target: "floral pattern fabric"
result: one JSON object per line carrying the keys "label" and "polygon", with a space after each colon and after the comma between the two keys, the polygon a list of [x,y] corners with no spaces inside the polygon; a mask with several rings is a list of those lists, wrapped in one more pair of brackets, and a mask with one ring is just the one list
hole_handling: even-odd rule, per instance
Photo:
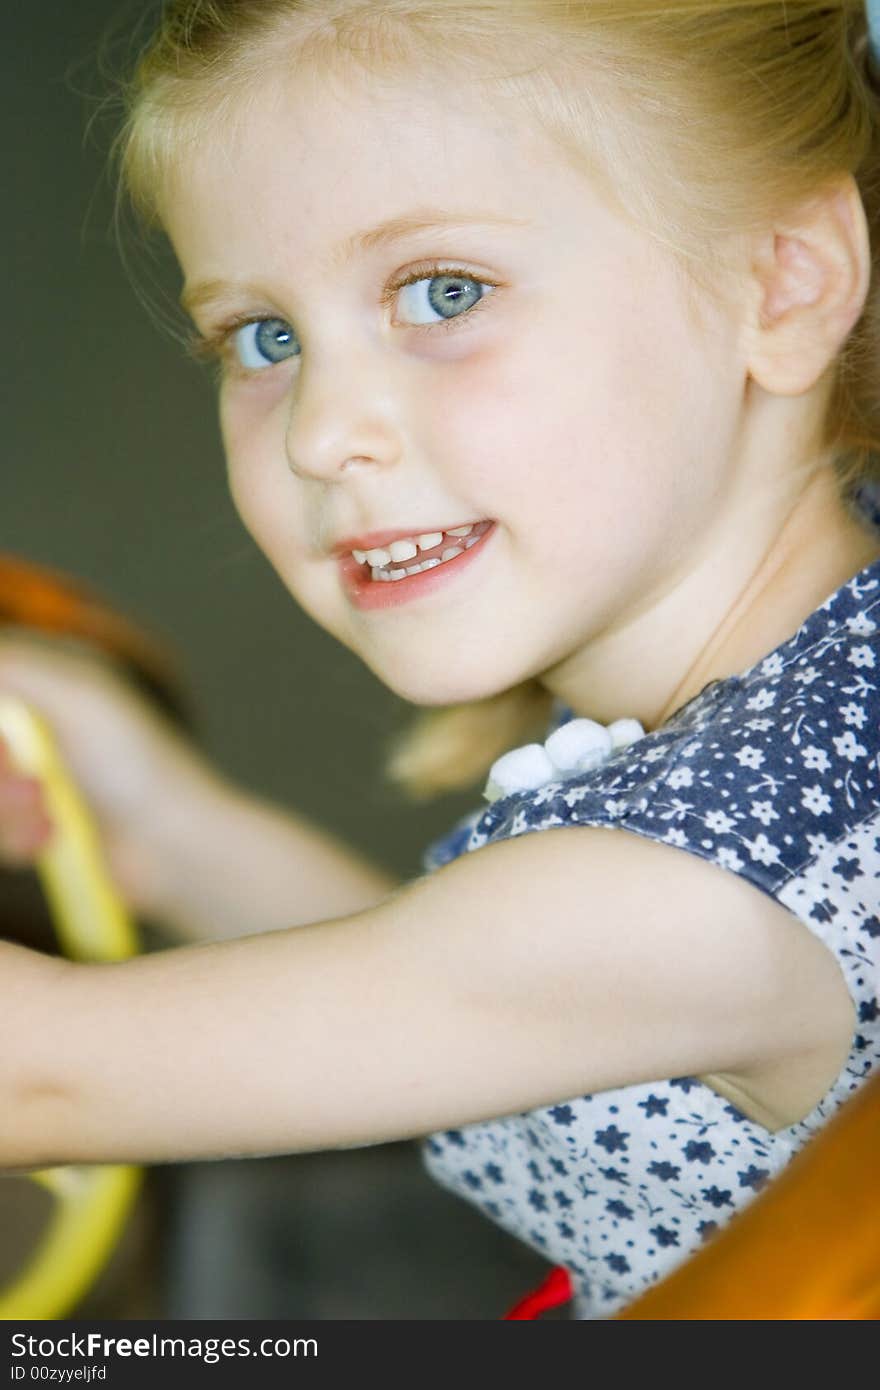
{"label": "floral pattern fabric", "polygon": [[[856,1028],[846,1063],[820,1103],[799,1122],[772,1134],[700,1081],[690,1076],[567,1098],[527,1113],[431,1135],[422,1146],[430,1174],[554,1262],[570,1270],[576,1289],[575,1317],[607,1318],[684,1259],[758,1192],[849,1097],[880,1059],[880,560],[849,580],[808,617],[794,636],[744,673],[713,683],[667,721],[593,771],[501,798],[464,818],[424,855],[427,871],[493,842],[557,826],[583,825],[622,829],[678,847],[747,879],[786,907],[835,954],[857,1010]],[[572,716],[560,708],[556,726]]]}

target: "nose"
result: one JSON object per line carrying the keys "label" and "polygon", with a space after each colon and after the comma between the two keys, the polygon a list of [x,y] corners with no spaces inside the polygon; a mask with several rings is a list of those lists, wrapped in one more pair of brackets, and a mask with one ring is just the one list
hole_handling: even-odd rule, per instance
{"label": "nose", "polygon": [[385,468],[393,465],[401,455],[401,444],[397,400],[389,382],[387,369],[382,371],[377,363],[348,358],[343,364],[338,355],[333,363],[303,362],[290,398],[285,441],[286,454],[290,470],[300,478],[329,482],[340,479],[353,467]]}

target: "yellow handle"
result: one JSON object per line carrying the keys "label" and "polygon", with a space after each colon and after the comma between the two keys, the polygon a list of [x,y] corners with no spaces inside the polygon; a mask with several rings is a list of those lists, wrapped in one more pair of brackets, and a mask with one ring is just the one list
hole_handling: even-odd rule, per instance
{"label": "yellow handle", "polygon": [[66,955],[79,960],[120,960],[136,954],[139,943],[125,908],[109,880],[104,867],[97,830],[59,756],[55,743],[45,722],[16,697],[0,696],[0,731],[21,771],[41,780],[55,833],[36,865],[52,913],[59,942]]}
{"label": "yellow handle", "polygon": [[[24,702],[12,696],[0,696],[0,730],[18,767],[41,780],[55,832],[36,865],[63,952],[76,960],[122,960],[138,952],[137,936],[129,916],[107,875],[95,826],[61,760],[48,727]],[[46,1170],[29,1175],[55,1197],[54,1213],[42,1242],[14,1283],[0,1287],[0,1319],[55,1319],[68,1315],[97,1275],[114,1247],[142,1180],[140,1170],[129,1166],[89,1166]]]}

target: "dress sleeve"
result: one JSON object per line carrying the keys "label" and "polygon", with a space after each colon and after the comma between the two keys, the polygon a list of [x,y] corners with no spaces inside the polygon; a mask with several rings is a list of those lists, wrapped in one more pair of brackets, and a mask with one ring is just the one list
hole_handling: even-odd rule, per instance
{"label": "dress sleeve", "polygon": [[878,1027],[880,984],[880,759],[878,755],[880,648],[872,620],[863,612],[851,627],[834,625],[790,660],[778,651],[747,673],[714,683],[658,730],[622,750],[597,769],[500,798],[459,826],[460,852],[470,852],[492,842],[558,826],[577,825],[623,829],[682,849],[744,878],[788,908],[833,951],[841,965],[861,1019]]}

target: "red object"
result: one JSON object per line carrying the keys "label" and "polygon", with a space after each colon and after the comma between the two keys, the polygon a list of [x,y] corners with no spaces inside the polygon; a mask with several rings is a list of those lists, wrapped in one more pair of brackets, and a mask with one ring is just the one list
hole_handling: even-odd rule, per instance
{"label": "red object", "polygon": [[564,1267],[554,1267],[541,1285],[523,1298],[505,1315],[503,1320],[534,1320],[547,1310],[560,1306],[570,1301],[573,1296],[573,1287],[570,1275]]}

